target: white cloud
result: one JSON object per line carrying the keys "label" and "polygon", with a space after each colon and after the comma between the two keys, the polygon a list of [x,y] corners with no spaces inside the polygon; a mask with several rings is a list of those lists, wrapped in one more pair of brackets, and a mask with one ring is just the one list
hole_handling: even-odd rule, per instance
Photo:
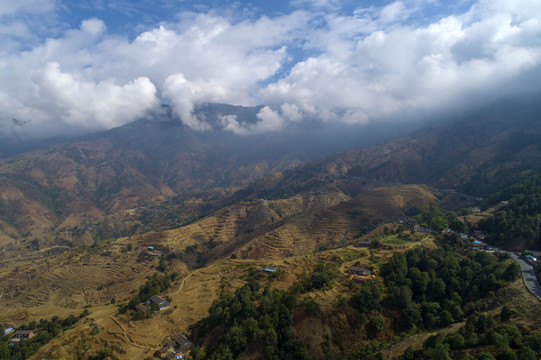
{"label": "white cloud", "polygon": [[396,1],[384,7],[381,11],[379,16],[379,20],[384,24],[392,23],[398,20],[402,20],[408,16],[409,12],[405,5],[402,1]]}
{"label": "white cloud", "polygon": [[340,7],[340,0],[293,0],[290,2],[292,6],[301,7],[305,7],[307,6],[316,9],[336,9]]}
{"label": "white cloud", "polygon": [[117,85],[111,80],[105,80],[98,83],[81,81],[70,74],[62,73],[57,63],[47,63],[36,82],[40,92],[39,97],[43,103],[43,108],[48,107],[55,113],[59,114],[63,123],[70,126],[91,129],[108,129],[119,126],[131,121],[135,118],[143,116],[146,110],[157,105],[156,89],[149,79],[144,77],[139,77],[128,83],[121,86]]}
{"label": "white cloud", "polygon": [[285,103],[280,106],[280,107],[283,117],[288,120],[293,122],[297,122],[301,120],[302,120],[303,117],[298,106],[294,104]]}
{"label": "white cloud", "polygon": [[[235,19],[211,10],[206,13],[182,12],[170,23],[162,23],[130,40],[113,34],[100,19],[84,20],[80,27],[35,43],[32,28],[20,13],[46,14],[59,5],[54,1],[29,0],[0,5],[0,30],[7,38],[0,46],[0,130],[4,133],[51,134],[111,128],[135,119],[157,104],[159,96],[169,100],[176,114],[187,126],[205,131],[211,126],[196,117],[193,110],[199,103],[216,102],[246,105],[264,104],[255,123],[243,123],[229,114],[222,114],[223,128],[238,134],[259,133],[284,129],[291,123],[317,118],[329,121],[362,124],[384,117],[402,118],[403,112],[434,111],[454,106],[466,106],[480,98],[494,98],[521,87],[536,87],[541,61],[541,2],[532,0],[479,0],[467,11],[428,21],[422,16],[424,1],[402,1],[345,11],[335,0],[297,0],[291,4],[305,8],[282,16]],[[414,17],[419,15],[423,20],[419,26]],[[31,10],[39,2],[43,7]]]}
{"label": "white cloud", "polygon": [[220,119],[224,127],[224,130],[232,132],[239,135],[245,135],[279,131],[283,129],[285,125],[285,120],[278,112],[273,110],[270,107],[266,106],[260,109],[256,117],[260,120],[252,124],[239,123],[235,115],[223,115]]}
{"label": "white cloud", "polygon": [[43,13],[53,10],[55,4],[55,0],[19,0],[15,1],[4,1],[0,2],[0,17],[5,16],[14,15],[21,12],[36,14]]}
{"label": "white cloud", "polygon": [[318,31],[310,45],[321,50],[319,54],[296,64],[287,76],[261,90],[260,97],[267,103],[291,102],[297,105],[305,112],[330,121],[341,120],[345,122],[363,123],[381,117],[395,116],[404,111],[435,110],[453,106],[465,106],[483,96],[494,97],[504,95],[509,84],[522,73],[536,69],[538,74],[541,61],[540,12],[541,4],[529,1],[524,2],[529,11],[513,4],[500,7],[489,2],[482,1],[465,14],[441,19],[426,26],[414,27],[408,24],[396,24],[387,28],[384,23],[400,19],[408,12],[403,3],[396,2],[383,9],[379,18],[365,21],[357,30],[344,24],[360,22],[359,14],[348,17],[334,17],[330,24],[340,20],[342,32],[322,29]]}

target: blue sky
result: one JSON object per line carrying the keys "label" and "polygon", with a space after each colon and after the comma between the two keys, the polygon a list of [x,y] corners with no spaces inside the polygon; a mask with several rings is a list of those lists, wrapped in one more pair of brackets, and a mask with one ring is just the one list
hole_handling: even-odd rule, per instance
{"label": "blue sky", "polygon": [[35,137],[96,131],[123,125],[153,111],[163,102],[170,103],[176,116],[187,125],[201,131],[210,130],[210,125],[197,118],[193,110],[199,103],[219,102],[249,106],[263,104],[257,123],[240,123],[233,114],[222,114],[221,129],[243,135],[288,129],[288,124],[315,120],[346,123],[358,126],[377,121],[398,121],[470,107],[516,93],[537,92],[541,61],[541,2],[532,0],[468,0],[452,2],[436,0],[360,1],[315,0],[269,1],[140,1],[118,0],[104,1],[21,0],[0,5],[0,129],[0,135]]}

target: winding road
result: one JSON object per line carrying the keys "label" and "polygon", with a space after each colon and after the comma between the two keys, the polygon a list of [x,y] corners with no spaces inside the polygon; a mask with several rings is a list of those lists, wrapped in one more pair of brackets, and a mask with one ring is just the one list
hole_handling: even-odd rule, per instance
{"label": "winding road", "polygon": [[521,269],[524,282],[529,291],[541,301],[541,286],[537,280],[533,267],[526,260],[521,257],[509,252],[507,252],[519,265]]}
{"label": "winding road", "polygon": [[518,263],[521,269],[523,281],[528,290],[536,297],[541,301],[541,286],[537,279],[532,265],[523,258],[513,253],[496,247],[491,245],[488,245],[489,248],[493,250],[498,252],[502,252],[507,254]]}

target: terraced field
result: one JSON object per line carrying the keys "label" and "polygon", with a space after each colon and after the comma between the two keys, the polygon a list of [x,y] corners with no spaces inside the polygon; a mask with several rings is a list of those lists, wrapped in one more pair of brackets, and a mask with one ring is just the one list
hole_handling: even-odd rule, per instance
{"label": "terraced field", "polygon": [[99,305],[107,303],[113,298],[121,299],[127,296],[143,282],[145,277],[149,272],[149,268],[155,265],[157,259],[151,259],[138,263],[138,254],[135,250],[131,253],[117,253],[109,251],[81,256],[77,254],[75,250],[70,250],[58,255],[43,260],[21,263],[19,267],[0,273],[0,321],[6,321],[13,318],[29,320],[46,313],[48,318],[54,314],[63,315],[67,312],[74,311],[88,305]]}

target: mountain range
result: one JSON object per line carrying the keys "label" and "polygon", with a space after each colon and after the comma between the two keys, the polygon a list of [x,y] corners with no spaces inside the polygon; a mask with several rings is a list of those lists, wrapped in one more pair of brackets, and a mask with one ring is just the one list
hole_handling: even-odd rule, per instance
{"label": "mountain range", "polygon": [[[352,197],[377,187],[404,184],[426,184],[441,189],[449,188],[480,197],[517,182],[541,170],[541,148],[538,140],[541,136],[541,110],[537,98],[519,99],[510,98],[463,115],[454,121],[423,129],[381,144],[343,152],[339,151],[366,143],[367,133],[363,136],[344,128],[331,131],[322,123],[309,130],[299,128],[283,133],[242,136],[220,130],[196,132],[174,119],[166,106],[161,113],[112,130],[6,158],[0,162],[0,243],[6,244],[16,240],[37,238],[47,243],[54,242],[75,243],[179,226],[226,205],[248,199],[289,196],[308,191],[338,191]],[[245,108],[219,104],[208,104],[198,110],[198,114],[216,128],[220,127],[219,114],[235,112],[241,121],[254,122],[259,108]],[[329,157],[317,158],[335,152]]]}
{"label": "mountain range", "polygon": [[[290,132],[242,136],[224,131],[218,115],[235,111],[242,122],[256,122],[259,109],[209,103],[197,111],[215,130],[197,133],[173,118],[167,106],[158,114],[106,132],[68,140],[4,158],[0,162],[0,322],[12,326],[54,315],[77,314],[89,308],[93,316],[40,349],[40,358],[93,358],[89,350],[111,349],[118,358],[141,358],[152,353],[180,330],[186,333],[208,314],[213,302],[244,285],[249,277],[261,278],[254,269],[272,264],[282,272],[268,279],[274,289],[290,289],[323,261],[336,271],[337,287],[301,296],[293,315],[295,333],[310,345],[312,355],[323,357],[325,340],[333,344],[334,351],[349,351],[372,331],[363,325],[354,335],[346,334],[334,316],[335,306],[350,312],[351,302],[369,287],[356,288],[343,273],[349,266],[361,264],[377,270],[394,255],[410,247],[436,248],[432,235],[404,230],[409,218],[420,211],[443,208],[456,218],[459,210],[484,204],[483,197],[502,199],[506,192],[497,192],[541,172],[541,109],[536,98],[503,100],[446,122],[409,132],[383,142],[383,123],[379,135],[330,128],[325,123],[309,128],[291,128]],[[133,295],[159,275],[174,279],[167,293],[175,307],[168,312],[138,321],[118,310],[138,301]],[[386,331],[375,337],[382,340],[394,338],[403,325],[393,311],[380,313]],[[326,315],[317,320],[309,315],[312,298]],[[350,245],[377,239],[382,245],[377,249],[358,248]],[[416,341],[405,337],[402,352]],[[216,334],[211,332],[203,342],[214,343]],[[342,350],[340,337],[348,335],[347,346]],[[510,188],[519,197],[522,185]],[[244,355],[257,354],[256,349],[248,349]],[[346,316],[361,321],[354,312]],[[523,202],[512,203],[522,209]],[[324,340],[331,333],[336,338]]]}

